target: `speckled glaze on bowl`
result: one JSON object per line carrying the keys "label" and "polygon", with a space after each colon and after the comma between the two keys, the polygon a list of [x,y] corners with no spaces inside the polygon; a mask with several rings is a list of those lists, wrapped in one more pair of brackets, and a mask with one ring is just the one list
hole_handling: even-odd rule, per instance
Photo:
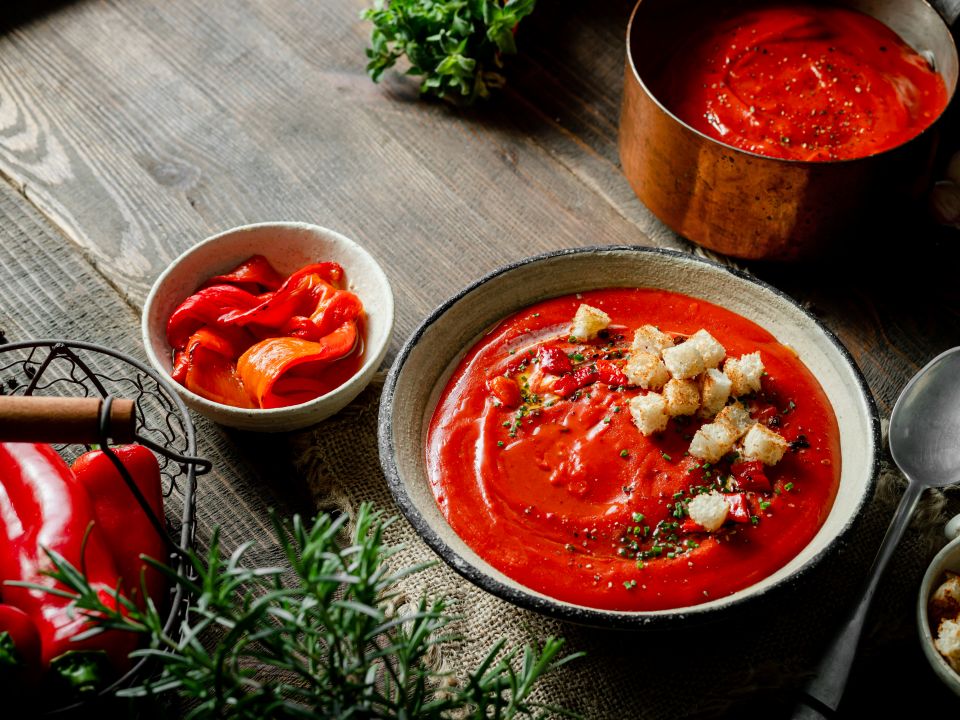
{"label": "speckled glaze on bowl", "polygon": [[960,514],[947,525],[947,533],[953,538],[933,559],[922,580],[917,605],[917,619],[922,649],[936,675],[956,694],[960,697],[960,674],[956,673],[936,649],[929,622],[928,605],[931,596],[942,581],[945,572],[949,571],[960,574]]}
{"label": "speckled glaze on bowl", "polygon": [[[458,573],[485,590],[512,603],[562,619],[590,625],[627,628],[663,628],[678,622],[716,618],[717,611],[737,607],[789,582],[795,582],[824,557],[838,548],[872,494],[878,463],[879,417],[865,382],[848,353],[830,332],[786,295],[742,273],[681,253],[641,247],[603,247],[560,251],[522,260],[489,274],[443,304],[426,319],[405,344],[392,367],[382,397],[379,421],[380,462],[399,507],[424,540]],[[429,422],[445,384],[462,356],[489,328],[509,314],[541,300],[569,293],[614,286],[659,288],[698,297],[734,311],[772,332],[781,342],[793,346],[822,385],[834,409],[840,428],[843,465],[839,494],[822,529],[796,558],[766,579],[732,595],[695,606],[651,612],[607,611],[559,601],[519,584],[485,562],[454,533],[436,506],[426,474],[425,440]]]}
{"label": "speckled glaze on bowl", "polygon": [[[149,360],[170,382],[189,407],[220,424],[245,430],[268,432],[290,431],[312,425],[336,413],[354,399],[370,381],[384,358],[393,328],[394,304],[390,283],[381,267],[367,251],[341,234],[319,226],[292,222],[275,222],[241,226],[208,238],[179,256],[156,280],[145,303],[142,319],[142,337]],[[228,271],[254,254],[264,255],[279,272],[288,274],[311,262],[336,261],[344,267],[346,287],[361,298],[366,314],[365,359],[359,371],[341,386],[314,400],[290,407],[271,409],[245,409],[228,406],[205,399],[172,380],[172,349],[166,338],[166,324],[173,310],[208,278]]]}

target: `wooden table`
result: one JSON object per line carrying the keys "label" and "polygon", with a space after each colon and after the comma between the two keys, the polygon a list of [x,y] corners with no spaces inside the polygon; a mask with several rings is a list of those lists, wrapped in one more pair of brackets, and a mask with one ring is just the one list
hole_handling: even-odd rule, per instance
{"label": "wooden table", "polygon": [[[29,10],[7,11],[0,40],[0,306],[0,326],[10,340],[57,336],[100,342],[142,358],[138,314],[151,283],[172,258],[202,238],[233,225],[277,219],[303,220],[335,228],[366,246],[383,263],[397,295],[396,333],[386,362],[424,315],[458,288],[505,262],[548,249],[599,244],[645,244],[692,250],[639,204],[619,170],[616,140],[623,67],[623,38],[631,0],[597,3],[545,0],[519,36],[523,54],[510,67],[511,84],[498,99],[469,112],[418,100],[415,83],[393,73],[378,87],[366,78],[364,50],[369,27],[359,18],[362,0],[78,0],[30,4]],[[854,238],[866,247],[855,259],[802,268],[748,268],[801,300],[841,338],[866,375],[882,413],[887,414],[905,381],[934,355],[960,342],[959,239],[927,229],[883,238]],[[202,452],[215,462],[215,476],[204,479],[199,515],[202,539],[219,523],[228,547],[265,528],[267,506],[310,512],[308,502],[289,469],[277,465],[289,438],[244,436],[199,420]],[[847,707],[871,702],[877,680],[905,678],[931,699],[951,703],[914,647],[893,646],[888,655],[860,661]]]}

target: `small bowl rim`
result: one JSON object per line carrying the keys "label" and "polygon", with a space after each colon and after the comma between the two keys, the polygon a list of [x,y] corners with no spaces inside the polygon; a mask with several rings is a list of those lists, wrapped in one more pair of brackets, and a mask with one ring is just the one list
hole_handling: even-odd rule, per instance
{"label": "small bowl rim", "polygon": [[[236,226],[207,237],[188,248],[170,262],[153,283],[144,303],[141,315],[141,337],[149,362],[198,412],[207,415],[231,416],[235,418],[262,419],[266,421],[287,417],[294,412],[305,413],[328,403],[337,396],[345,394],[360,384],[360,390],[368,384],[384,357],[391,338],[395,317],[395,300],[389,279],[377,259],[363,246],[339,232],[316,224],[297,221],[266,221]],[[279,408],[240,408],[212,401],[197,394],[174,380],[153,351],[152,342],[153,337],[149,325],[150,309],[157,300],[160,289],[169,276],[190,256],[228,237],[245,232],[268,228],[305,231],[330,238],[367,256],[375,273],[377,283],[384,287],[388,304],[382,309],[386,316],[388,329],[375,352],[370,352],[370,347],[366,346],[367,357],[363,364],[347,381],[325,394],[306,402]]]}
{"label": "small bowl rim", "polygon": [[[378,446],[381,466],[389,488],[401,512],[431,549],[449,566],[464,578],[492,595],[522,608],[561,620],[590,626],[630,630],[660,630],[675,627],[678,620],[704,623],[752,604],[765,595],[792,588],[847,540],[852,532],[863,520],[863,509],[873,496],[880,467],[881,425],[878,409],[863,374],[850,353],[829,328],[785,292],[741,270],[710,260],[679,251],[638,245],[606,245],[571,248],[545,252],[508,263],[482,276],[443,302],[421,322],[405,342],[392,364],[383,388],[378,419]],[[518,267],[553,258],[581,254],[602,254],[623,251],[665,256],[705,265],[731,274],[777,295],[807,316],[830,341],[851,368],[868,411],[870,461],[865,469],[869,474],[864,490],[846,523],[822,549],[791,575],[758,591],[721,604],[686,606],[670,611],[611,611],[573,604],[538,595],[524,586],[517,588],[505,584],[475,567],[446,543],[419,511],[409,495],[396,463],[393,439],[393,402],[398,378],[408,357],[430,326],[455,304],[485,283]]]}
{"label": "small bowl rim", "polygon": [[943,567],[934,573],[934,568],[939,565],[949,556],[957,554],[957,562],[960,562],[960,533],[943,547],[933,558],[928,565],[920,584],[916,616],[923,652],[935,674],[955,694],[960,695],[960,673],[954,670],[934,645],[934,636],[930,628],[928,607],[937,577],[946,572]]}

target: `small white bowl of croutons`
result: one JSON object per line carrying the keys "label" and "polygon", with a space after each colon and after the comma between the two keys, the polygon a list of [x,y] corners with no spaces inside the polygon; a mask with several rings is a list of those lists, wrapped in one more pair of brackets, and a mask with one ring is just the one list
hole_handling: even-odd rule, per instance
{"label": "small white bowl of croutons", "polygon": [[946,526],[946,536],[952,540],[934,557],[922,580],[917,609],[917,617],[923,651],[936,674],[955,694],[960,695],[960,515],[956,515]]}

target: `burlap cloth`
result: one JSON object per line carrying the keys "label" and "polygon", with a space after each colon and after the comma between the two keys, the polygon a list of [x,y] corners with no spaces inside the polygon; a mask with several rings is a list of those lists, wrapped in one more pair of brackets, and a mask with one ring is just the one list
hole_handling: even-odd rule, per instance
{"label": "burlap cloth", "polygon": [[[790,706],[788,691],[809,672],[845,608],[849,607],[869,567],[900,494],[903,479],[886,463],[874,498],[850,542],[839,554],[823,564],[798,587],[767,599],[734,616],[705,626],[652,633],[597,630],[556,621],[506,603],[472,585],[442,563],[402,581],[402,593],[412,601],[423,593],[450,598],[455,613],[463,617],[455,628],[464,638],[431,660],[452,671],[475,667],[495,640],[506,637],[510,646],[541,642],[548,634],[566,637],[568,651],[583,650],[588,655],[543,680],[538,689],[538,698],[551,704],[572,708],[588,718],[747,717],[785,716]],[[911,664],[909,669],[890,667],[890,678],[932,675],[919,654],[914,609],[920,580],[932,555],[944,544],[942,529],[946,519],[960,508],[960,493],[928,492],[881,585],[861,648],[861,681],[852,678],[859,711],[865,709],[863,697],[875,698],[881,710],[890,690],[883,674],[894,658]],[[381,471],[377,445],[377,415],[383,375],[343,412],[312,431],[291,438],[298,467],[315,497],[317,508],[351,511],[365,500],[392,516],[399,513]],[[437,558],[403,518],[388,531],[389,542],[405,545],[395,561],[410,565]],[[889,658],[873,667],[869,658]]]}

